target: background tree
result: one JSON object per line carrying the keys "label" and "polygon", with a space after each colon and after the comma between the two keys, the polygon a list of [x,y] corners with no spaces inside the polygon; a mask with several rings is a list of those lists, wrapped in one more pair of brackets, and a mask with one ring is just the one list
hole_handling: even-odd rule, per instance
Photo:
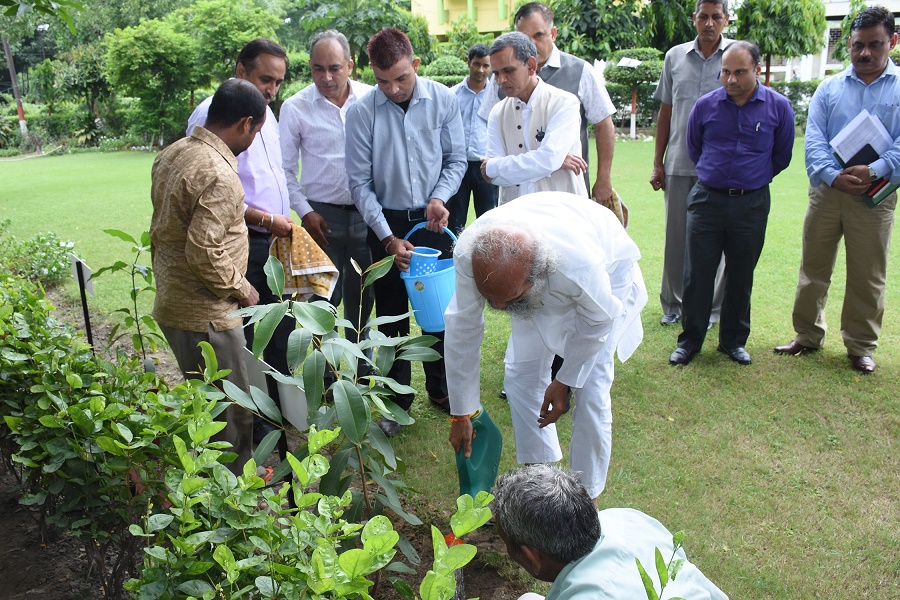
{"label": "background tree", "polygon": [[260,37],[275,39],[275,29],[282,21],[278,15],[267,12],[258,5],[246,0],[200,0],[173,16],[172,21],[177,30],[194,38],[197,51],[197,73],[203,74],[205,82],[226,80],[234,75],[235,59],[242,47],[251,40]]}
{"label": "background tree", "polygon": [[[660,50],[653,48],[631,48],[617,51],[611,56],[604,73],[605,78],[608,82],[625,86],[631,91],[631,110],[632,118],[631,137],[635,138],[635,122],[637,111],[638,89],[641,84],[655,83],[659,80],[663,66],[663,54]],[[619,61],[623,58],[631,58],[642,62],[637,67],[618,66]]]}
{"label": "background tree", "polygon": [[314,33],[325,29],[334,28],[343,33],[347,38],[355,64],[354,68],[368,65],[366,47],[371,36],[384,27],[396,27],[404,31],[410,39],[415,53],[426,64],[433,59],[436,43],[427,30],[427,22],[424,17],[412,15],[408,8],[408,2],[405,7],[392,0],[296,0],[287,15],[307,33],[302,43],[306,44]]}
{"label": "background tree", "polygon": [[834,60],[844,63],[848,62],[850,58],[847,43],[850,36],[850,30],[853,20],[860,11],[866,8],[867,4],[866,0],[851,0],[848,10],[848,14],[844,18],[841,23],[841,36],[835,45],[833,51],[832,56]]}
{"label": "background tree", "polygon": [[654,0],[644,5],[642,16],[646,23],[647,45],[665,52],[672,47],[693,40],[696,36],[696,31],[692,22],[692,16],[695,10],[696,4],[695,0]]}
{"label": "background tree", "polygon": [[70,30],[74,31],[74,27],[72,17],[73,12],[82,9],[81,5],[71,0],[0,0],[0,10],[5,16],[20,18],[32,12],[47,16],[58,17],[66,23]]}
{"label": "background tree", "polygon": [[158,136],[160,147],[167,139],[173,139],[183,131],[189,113],[188,96],[194,85],[195,44],[190,36],[176,31],[171,23],[155,20],[144,20],[137,26],[119,30],[107,36],[106,73],[109,81],[127,94],[140,98],[140,105],[146,117],[140,128],[145,132],[152,132]]}
{"label": "background tree", "polygon": [[104,73],[104,55],[100,42],[96,42],[88,44],[81,44],[58,56],[58,63],[61,68],[58,74],[62,84],[68,95],[82,102],[90,113],[96,115],[98,111],[98,102],[110,96],[111,89]]}
{"label": "background tree", "polygon": [[737,10],[737,28],[736,35],[738,39],[753,41],[759,46],[761,54],[765,56],[766,73],[765,84],[769,85],[771,59],[772,55],[794,58],[820,51],[823,43],[823,35],[827,27],[825,6],[821,0],[745,0]]}
{"label": "background tree", "polygon": [[489,47],[492,42],[493,38],[490,34],[481,34],[478,30],[476,22],[464,15],[452,22],[447,33],[448,41],[440,45],[440,53],[467,60],[467,54],[469,49],[474,45],[480,43],[487,44]]}
{"label": "background tree", "polygon": [[604,0],[557,0],[551,4],[555,14],[554,23],[558,30],[557,43],[560,49],[590,61],[597,59],[608,59],[615,50],[635,47],[643,44],[642,36],[646,26],[640,15],[640,7],[644,4],[639,0],[617,0],[611,3]]}

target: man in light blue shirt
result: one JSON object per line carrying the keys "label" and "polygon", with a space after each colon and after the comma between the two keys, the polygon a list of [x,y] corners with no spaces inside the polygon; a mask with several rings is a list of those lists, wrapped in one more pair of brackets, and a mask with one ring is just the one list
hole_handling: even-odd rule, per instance
{"label": "man in light blue shirt", "polygon": [[[847,270],[845,295],[841,318],[841,333],[852,368],[864,374],[874,373],[876,365],[872,357],[880,335],[884,311],[886,271],[897,196],[893,193],[874,208],[868,206],[862,196],[873,182],[885,177],[891,184],[900,183],[900,71],[888,57],[897,42],[892,13],[882,7],[871,7],[860,12],[853,22],[848,43],[852,64],[847,70],[824,81],[816,91],[810,106],[805,151],[807,170],[810,179],[809,200],[803,231],[802,256],[793,312],[793,325],[797,335],[794,340],[773,350],[778,354],[794,355],[812,352],[823,347],[826,330],[824,309],[840,242],[844,237]],[[829,143],[863,109],[879,119],[894,142],[892,146],[873,162],[845,168],[838,162]]]}
{"label": "man in light blue shirt", "polygon": [[450,213],[449,228],[456,233],[462,230],[467,220],[470,194],[473,198],[476,218],[498,205],[498,188],[484,180],[480,171],[482,159],[486,156],[487,138],[487,119],[478,115],[483,101],[494,88],[488,84],[488,77],[491,71],[488,45],[476,44],[468,50],[468,64],[470,73],[465,80],[452,88],[458,99],[465,132],[468,167],[459,189],[446,205]]}
{"label": "man in light blue shirt", "polygon": [[[456,96],[442,84],[417,77],[419,62],[406,35],[396,28],[385,28],[370,38],[367,53],[378,85],[347,111],[345,159],[352,199],[369,227],[368,241],[374,263],[393,254],[397,268],[375,282],[376,317],[394,316],[408,313],[408,296],[398,270],[408,271],[411,250],[417,245],[441,250],[444,258],[450,258],[451,239],[442,233],[450,213],[444,205],[458,189],[466,167],[464,131]],[[449,413],[449,405],[444,364],[442,360],[424,363],[426,390],[431,401]],[[400,383],[409,386],[411,379],[410,361],[397,360],[387,375]],[[391,337],[408,335],[409,318],[395,322],[379,325],[379,331]],[[409,411],[415,394],[397,394],[394,401],[405,410]],[[400,429],[396,422],[384,418],[380,425],[387,435],[395,435]],[[427,231],[419,231],[409,240],[402,239],[416,224],[427,221]],[[433,348],[443,355],[443,331],[427,332],[440,340]]]}
{"label": "man in light blue shirt", "polygon": [[[493,491],[495,498],[491,505],[498,532],[512,558],[534,577],[552,583],[545,600],[635,600],[647,597],[636,559],[641,562],[657,591],[661,586],[654,560],[656,549],[665,557],[683,561],[680,570],[665,586],[661,597],[691,600],[727,600],[727,596],[687,559],[683,549],[674,550],[672,533],[657,520],[637,510],[625,508],[611,508],[598,512],[587,490],[576,477],[551,465],[535,464],[507,472],[499,477]],[[527,593],[518,600],[544,600],[539,594]]]}

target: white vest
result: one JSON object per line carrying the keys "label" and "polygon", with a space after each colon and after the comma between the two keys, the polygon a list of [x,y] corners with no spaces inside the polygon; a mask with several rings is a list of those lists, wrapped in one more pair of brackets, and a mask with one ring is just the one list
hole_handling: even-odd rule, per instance
{"label": "white vest", "polygon": [[[529,101],[532,107],[530,126],[532,131],[546,131],[551,119],[567,100],[573,98],[577,101],[577,97],[565,91],[546,84],[536,86]],[[506,98],[499,103],[497,121],[506,151],[508,156],[523,154],[527,152],[524,142],[524,134],[521,110],[516,110],[516,98]],[[588,196],[584,178],[569,170],[560,168],[549,176],[538,180],[534,184],[534,192],[552,191],[571,193],[586,197]],[[499,205],[520,197],[520,185],[513,186],[500,186]],[[581,146],[580,139],[576,137],[568,153],[581,156]],[[542,142],[532,138],[529,142],[533,150],[539,148]]]}

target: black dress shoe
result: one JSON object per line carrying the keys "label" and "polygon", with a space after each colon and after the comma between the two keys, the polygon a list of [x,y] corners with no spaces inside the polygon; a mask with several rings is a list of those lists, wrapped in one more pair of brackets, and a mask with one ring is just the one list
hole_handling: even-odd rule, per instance
{"label": "black dress shoe", "polygon": [[680,315],[674,314],[666,314],[661,317],[660,321],[660,325],[666,326],[671,325],[677,324],[681,319]]}
{"label": "black dress shoe", "polygon": [[428,397],[431,403],[435,405],[435,406],[449,415],[450,411],[449,397],[445,396],[442,398],[438,398],[428,393]]}
{"label": "black dress shoe", "polygon": [[859,356],[848,354],[848,358],[850,359],[852,368],[855,370],[864,374],[871,374],[875,372],[876,366],[874,359],[870,356]]}
{"label": "black dress shoe", "polygon": [[776,346],[773,350],[774,353],[784,355],[795,355],[811,353],[817,351],[818,348],[809,347],[801,344],[794,340],[793,340],[787,344]]}
{"label": "black dress shoe", "polygon": [[505,389],[505,388],[499,392],[498,397],[502,399],[507,400],[507,393]]}
{"label": "black dress shoe", "polygon": [[383,417],[378,425],[387,437],[393,437],[399,432],[400,428],[400,424],[390,419]]}
{"label": "black dress shoe", "polygon": [[752,363],[751,355],[742,347],[728,348],[718,345],[717,350],[725,354],[733,361],[742,365],[748,365]]}
{"label": "black dress shoe", "polygon": [[695,355],[699,353],[699,350],[688,350],[688,349],[679,347],[670,355],[669,360],[670,364],[675,365],[687,365]]}

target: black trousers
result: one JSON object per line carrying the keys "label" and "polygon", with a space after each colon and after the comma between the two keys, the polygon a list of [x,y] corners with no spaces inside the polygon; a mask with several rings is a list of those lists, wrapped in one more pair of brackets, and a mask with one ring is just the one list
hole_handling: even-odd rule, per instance
{"label": "black trousers", "polygon": [[687,215],[682,312],[683,331],[678,338],[678,346],[694,352],[700,350],[704,341],[710,316],[716,271],[723,252],[725,256],[725,290],[719,327],[719,345],[729,349],[745,346],[750,332],[751,295],[754,271],[763,249],[770,205],[769,186],[738,196],[732,196],[712,190],[699,181],[692,189],[686,201]]}
{"label": "black trousers", "polygon": [[472,198],[477,218],[489,210],[498,206],[498,188],[484,180],[481,173],[481,161],[468,161],[468,167],[463,177],[458,191],[449,200],[446,205],[450,213],[448,228],[457,235],[465,226],[468,214],[470,194]]}
{"label": "black trousers", "polygon": [[[260,296],[259,305],[275,303],[282,301],[269,288],[264,270],[264,266],[269,256],[270,236],[249,229],[249,254],[246,278],[256,289]],[[270,341],[263,352],[263,358],[273,368],[284,374],[289,374],[289,369],[286,357],[288,336],[296,327],[294,319],[287,315],[276,328]],[[272,378],[267,376],[268,395],[280,406],[280,400],[276,383]],[[254,331],[252,326],[244,328],[247,349],[252,349]]]}
{"label": "black trousers", "polygon": [[[394,266],[387,274],[374,283],[376,317],[401,315],[409,311],[409,304],[405,284],[401,279],[399,270]],[[426,392],[437,399],[448,397],[444,359],[444,332],[426,332],[438,338],[438,342],[431,347],[441,355],[440,360],[422,363],[426,381]],[[441,259],[452,258],[451,248],[452,240],[446,233],[438,234],[423,229],[418,231],[410,237],[411,243],[436,249],[442,251]],[[410,220],[406,217],[386,216],[385,217],[393,234],[401,239],[406,236],[410,229],[424,219]],[[411,362],[406,360],[396,360],[387,376],[404,385],[411,385]],[[396,322],[379,325],[379,331],[389,337],[408,336],[410,329],[409,317]],[[368,241],[372,254],[373,263],[384,259],[387,255],[382,243],[370,228],[368,235]],[[414,394],[397,394],[393,400],[402,408],[408,411],[414,399]]]}

